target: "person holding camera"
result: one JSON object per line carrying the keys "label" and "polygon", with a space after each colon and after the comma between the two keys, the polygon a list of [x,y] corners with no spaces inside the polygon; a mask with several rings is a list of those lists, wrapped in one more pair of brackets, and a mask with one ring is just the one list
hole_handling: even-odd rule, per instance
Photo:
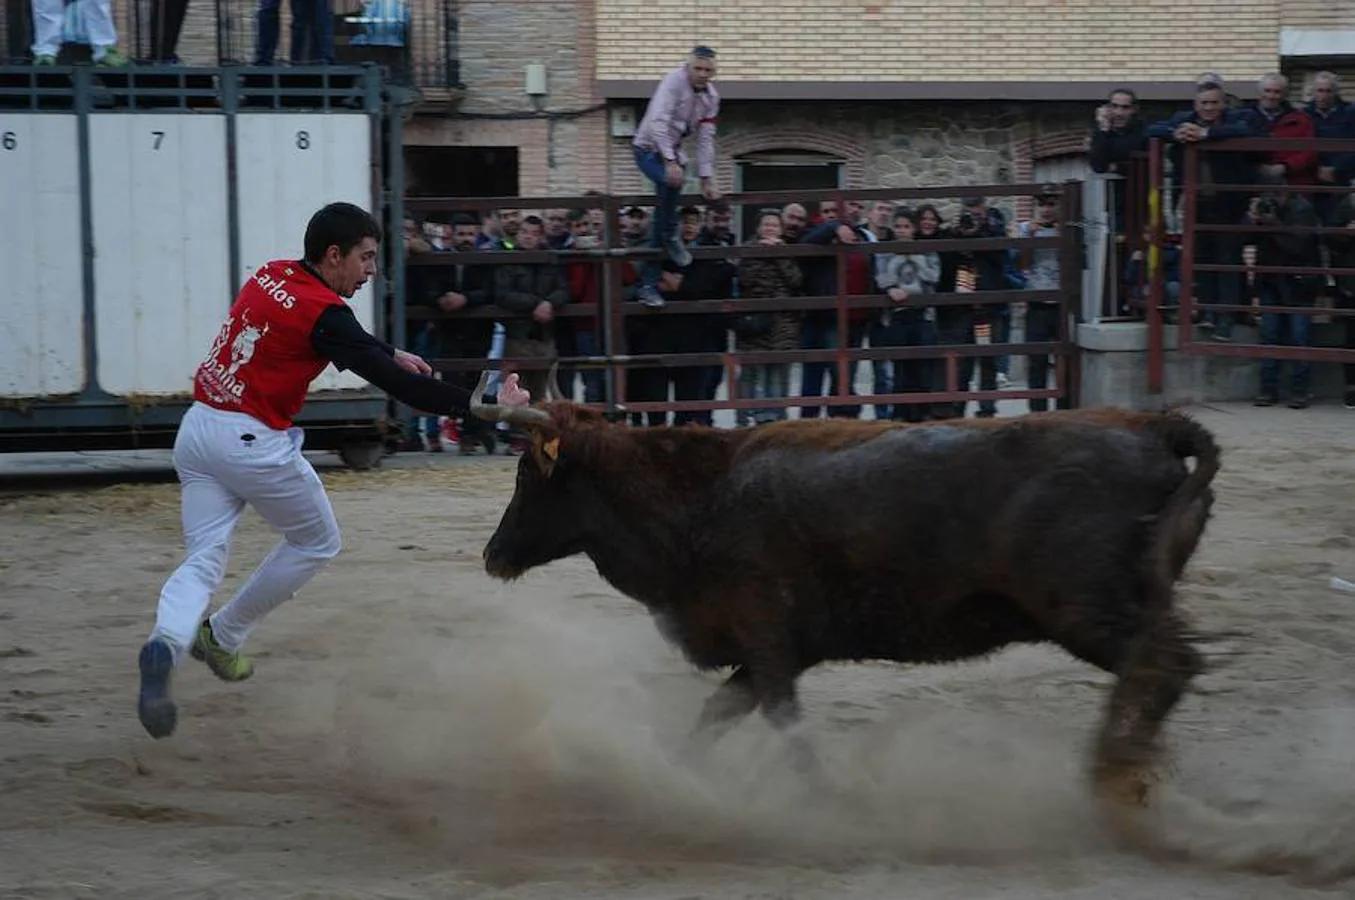
{"label": "person holding camera", "polygon": [[[1293,231],[1295,227],[1312,227],[1320,224],[1315,208],[1307,198],[1289,190],[1278,173],[1264,175],[1263,180],[1270,188],[1251,201],[1244,223],[1276,229],[1269,233],[1257,236],[1254,266],[1321,267],[1321,258],[1317,235]],[[1311,307],[1324,284],[1322,276],[1286,273],[1256,273],[1255,278],[1257,296],[1262,307]],[[1268,312],[1260,315],[1260,342],[1267,345],[1310,346],[1311,316]],[[1291,409],[1304,409],[1311,403],[1310,387],[1311,363],[1296,360],[1291,362]],[[1279,360],[1267,359],[1262,362],[1260,376],[1261,384],[1256,406],[1271,406],[1279,401]]]}
{"label": "person holding camera", "polygon": [[[937,288],[944,293],[1005,290],[1008,286],[1005,272],[1006,254],[1003,250],[946,252],[941,254],[942,272]],[[1004,305],[940,306],[937,310],[936,322],[939,344],[976,344],[975,327],[985,324],[989,326],[992,343],[1006,343],[1009,306]],[[945,236],[952,239],[977,239],[1006,236],[1005,219],[1000,211],[987,206],[984,197],[964,198],[955,224]],[[980,391],[997,391],[998,357],[985,356],[978,359]],[[976,356],[966,356],[959,360],[957,384],[959,390],[968,391],[974,373]],[[978,417],[996,416],[996,403],[992,399],[978,402]],[[948,414],[938,414],[937,418],[964,417],[967,403],[962,401],[952,404]]]}

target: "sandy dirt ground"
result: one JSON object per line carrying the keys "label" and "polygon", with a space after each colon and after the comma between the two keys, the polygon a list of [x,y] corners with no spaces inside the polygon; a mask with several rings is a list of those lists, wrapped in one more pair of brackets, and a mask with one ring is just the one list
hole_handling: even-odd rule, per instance
{"label": "sandy dirt ground", "polygon": [[[1332,589],[1332,575],[1355,579],[1355,415],[1335,408],[1260,410],[1234,406],[1195,411],[1226,446],[1215,515],[1182,589],[1182,604],[1201,628],[1241,630],[1168,723],[1174,766],[1148,830],[1164,842],[1195,849],[1193,859],[1157,859],[1117,844],[1087,791],[1082,768],[1110,678],[1052,648],[1016,648],[975,663],[942,667],[835,666],[804,676],[805,733],[827,763],[825,779],[804,779],[785,762],[783,738],[754,716],[698,763],[680,760],[675,749],[717,677],[696,674],[659,638],[644,611],[602,582],[586,559],[566,560],[504,586],[484,575],[479,555],[512,491],[514,459],[434,460],[364,474],[325,472],[345,538],[344,554],[257,632],[255,678],[226,686],[190,660],[176,678],[181,727],[169,741],[151,742],[135,720],[135,654],[149,627],[159,586],[180,557],[176,484],[132,484],[0,494],[0,897],[147,898],[759,898],[1268,898],[1353,896],[1355,880],[1312,882],[1308,876],[1351,866],[1355,841],[1355,595]],[[274,540],[251,512],[238,532],[227,590],[239,583]],[[1311,864],[1301,877],[1238,871],[1227,864],[1297,857]]]}

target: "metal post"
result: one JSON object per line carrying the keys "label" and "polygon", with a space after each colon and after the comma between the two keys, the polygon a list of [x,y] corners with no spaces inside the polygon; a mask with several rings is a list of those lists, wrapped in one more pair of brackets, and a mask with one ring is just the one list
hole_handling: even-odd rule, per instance
{"label": "metal post", "polygon": [[1164,286],[1164,275],[1161,263],[1161,247],[1163,235],[1163,189],[1162,142],[1155,138],[1149,145],[1148,223],[1149,241],[1146,251],[1148,294],[1146,314],[1148,350],[1148,393],[1160,396],[1164,389],[1164,372],[1165,364],[1163,318],[1161,309]]}
{"label": "metal post", "polygon": [[226,120],[227,209],[227,230],[229,273],[229,283],[225,298],[228,310],[243,280],[241,269],[238,168],[238,120],[241,72],[230,70],[220,72],[221,108]]}
{"label": "metal post", "polygon": [[[836,302],[835,306],[837,339],[835,343],[836,356],[835,361],[838,385],[836,396],[845,397],[851,394],[853,380],[849,374],[849,365],[846,354],[848,340],[849,322],[846,298],[848,290],[847,271],[847,254],[842,243],[834,236]],[[835,196],[840,224],[848,224],[844,198],[840,189]],[[832,407],[826,407],[826,412],[831,416]]]}
{"label": "metal post", "polygon": [[1195,232],[1197,213],[1196,205],[1198,184],[1197,174],[1198,154],[1198,145],[1192,142],[1185,144],[1183,156],[1184,175],[1183,180],[1184,207],[1182,226],[1181,255],[1181,282],[1179,312],[1179,349],[1184,352],[1188,350],[1191,343],[1194,306],[1194,270],[1196,246],[1196,236]]}
{"label": "metal post", "polygon": [[80,65],[73,68],[74,108],[77,118],[78,174],[80,197],[82,268],[84,360],[86,377],[83,394],[88,397],[108,397],[98,383],[95,261],[95,239],[92,212],[92,167],[90,137],[90,120],[93,98],[92,67]]}

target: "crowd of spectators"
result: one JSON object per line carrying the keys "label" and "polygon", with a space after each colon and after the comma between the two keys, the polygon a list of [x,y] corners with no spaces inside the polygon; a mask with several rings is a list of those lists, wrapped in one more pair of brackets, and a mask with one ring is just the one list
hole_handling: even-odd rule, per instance
{"label": "crowd of spectators", "polygon": [[[1060,336],[1059,305],[1047,302],[988,305],[928,305],[929,293],[1061,289],[1059,249],[929,251],[928,241],[1003,237],[1046,237],[1060,234],[1058,188],[1051,185],[1030,200],[1031,216],[1017,222],[982,196],[963,197],[951,204],[823,201],[742,210],[740,236],[733,207],[723,199],[678,209],[679,239],[686,248],[916,241],[916,251],[846,254],[846,292],[889,298],[880,308],[849,310],[846,343],[850,347],[902,347],[1011,342],[1015,324],[1024,342],[1054,342]],[[408,267],[408,304],[441,309],[447,317],[411,321],[413,348],[431,357],[569,357],[601,354],[601,330],[595,318],[557,315],[568,304],[597,304],[601,294],[599,263],[564,253],[556,263]],[[1355,176],[1355,153],[1325,155],[1302,151],[1199,153],[1197,222],[1275,225],[1271,235],[1198,233],[1196,260],[1271,265],[1355,267],[1355,203],[1349,195],[1304,193],[1305,185],[1350,183]],[[1355,138],[1355,110],[1340,97],[1338,76],[1322,72],[1305,107],[1290,105],[1284,75],[1263,77],[1256,102],[1239,104],[1213,73],[1201,77],[1192,106],[1162,121],[1144,121],[1132,90],[1116,90],[1094,114],[1088,148],[1091,169],[1110,173],[1130,164],[1155,136],[1167,143],[1174,202],[1179,204],[1186,143],[1247,136]],[[802,397],[802,404],[737,411],[739,425],[758,425],[790,416],[876,417],[915,421],[997,413],[993,400],[949,403],[870,403],[869,395],[945,391],[946,373],[940,359],[862,361],[871,388],[856,405],[815,406],[813,399],[838,393],[836,362],[741,365],[727,393],[743,398]],[[838,319],[834,309],[733,314],[631,315],[625,318],[626,351],[635,355],[737,351],[836,348]],[[699,300],[836,295],[839,277],[835,257],[730,257],[703,255],[682,266],[662,257],[658,289],[664,305]],[[406,221],[407,245],[416,251],[590,249],[604,240],[601,206],[591,209],[497,210],[440,221]],[[1316,274],[1197,273],[1193,290],[1199,303],[1271,306],[1351,305],[1355,280]],[[626,401],[713,400],[726,375],[723,366],[631,368],[627,376]],[[1305,315],[1205,312],[1198,321],[1214,341],[1230,341],[1238,321],[1255,320],[1263,343],[1307,345],[1312,318]],[[1003,356],[969,356],[958,361],[958,389],[998,390],[1010,383],[1011,359]],[[652,207],[623,208],[614,229],[620,245],[639,249],[649,244]],[[601,369],[560,370],[559,391],[589,403],[605,399]],[[1303,409],[1310,401],[1311,365],[1290,363],[1288,404]],[[710,423],[710,411],[633,414],[636,424]],[[1053,357],[1026,358],[1024,382],[1032,389],[1053,386]],[[1181,292],[1179,249],[1169,243],[1163,255],[1169,308]],[[1257,403],[1279,403],[1281,363],[1264,362]],[[634,301],[643,285],[642,262],[625,265],[621,300]],[[410,448],[441,449],[436,423],[428,422],[410,439]],[[499,321],[455,315],[460,310],[492,305],[516,316]],[[1284,226],[1319,224],[1349,229],[1350,234],[1295,233]],[[1255,184],[1254,194],[1208,191],[1212,183]],[[1143,253],[1127,258],[1126,283],[1141,281]],[[544,371],[522,374],[535,397],[545,392]],[[1355,406],[1355,366],[1347,366],[1347,406]],[[1117,180],[1112,202],[1123,211],[1125,181]],[[1046,409],[1047,400],[1032,399],[1029,409]]]}

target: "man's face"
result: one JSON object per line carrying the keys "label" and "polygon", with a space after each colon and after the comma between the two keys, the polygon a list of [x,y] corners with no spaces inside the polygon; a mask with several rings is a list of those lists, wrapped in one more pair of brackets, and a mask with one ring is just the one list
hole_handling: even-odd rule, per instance
{"label": "man's face", "polygon": [[592,232],[592,224],[589,218],[586,216],[570,223],[570,231],[573,236],[578,237],[589,236]]}
{"label": "man's face", "polygon": [[783,230],[786,235],[793,237],[797,236],[802,232],[807,221],[807,213],[804,207],[798,204],[790,204],[783,209],[781,217]]}
{"label": "man's face", "polygon": [[475,225],[467,224],[459,224],[454,226],[453,233],[453,245],[456,249],[464,251],[473,249],[477,233],[477,229]]}
{"label": "man's face", "polygon": [[588,219],[593,234],[597,236],[601,237],[604,232],[604,211],[600,208],[590,209],[588,215]]}
{"label": "man's face", "polygon": [[544,235],[542,226],[532,223],[520,223],[518,228],[517,243],[520,249],[529,251],[538,249],[542,243]]}
{"label": "man's face", "polygon": [[823,201],[819,206],[819,212],[822,218],[826,220],[837,220],[839,211],[837,201],[828,200],[830,201]]}
{"label": "man's face", "polygon": [[567,228],[567,214],[565,210],[561,209],[548,210],[545,217],[547,236],[554,238],[558,237],[566,232]]}
{"label": "man's face", "polygon": [[701,225],[701,217],[698,215],[687,215],[682,217],[681,226],[681,238],[684,243],[689,243],[695,240],[700,233]]}
{"label": "man's face", "polygon": [[1197,94],[1194,104],[1194,108],[1197,115],[1201,120],[1207,123],[1216,121],[1221,115],[1224,105],[1224,96],[1221,89],[1210,89]]}
{"label": "man's face", "polygon": [[889,227],[894,211],[891,204],[884,202],[877,202],[872,205],[870,222],[876,229],[883,229]]}
{"label": "man's face", "polygon": [[1131,95],[1121,92],[1111,94],[1108,103],[1110,111],[1109,116],[1112,128],[1122,128],[1129,122],[1135,111],[1135,104]]}
{"label": "man's face", "polygon": [[716,210],[710,212],[708,217],[710,230],[714,235],[722,237],[729,234],[732,228],[732,212],[728,210]]}
{"label": "man's face", "polygon": [[691,85],[695,90],[704,90],[715,75],[716,66],[712,59],[694,59],[689,61],[687,68]]}
{"label": "man's face", "polygon": [[1036,214],[1037,221],[1043,224],[1053,224],[1057,219],[1057,202],[1051,198],[1042,198],[1037,201]]}
{"label": "man's face", "polygon": [[521,216],[519,210],[513,209],[506,209],[500,211],[499,217],[501,230],[504,235],[511,238],[516,236],[519,232]]}
{"label": "man's face", "polygon": [[325,259],[332,271],[332,281],[330,285],[341,297],[350,298],[376,273],[376,265],[378,246],[376,240],[366,236],[345,255],[341,255],[338,245],[331,245],[327,250]]}
{"label": "man's face", "polygon": [[1329,79],[1318,79],[1313,86],[1313,102],[1320,109],[1326,110],[1334,106],[1337,94],[1334,86]]}
{"label": "man's face", "polygon": [[418,237],[418,230],[414,219],[405,217],[402,221],[402,230],[404,238],[407,240]]}
{"label": "man's face", "polygon": [[626,219],[626,229],[628,234],[632,236],[639,236],[645,234],[648,222],[648,216],[643,212],[633,213]]}
{"label": "man's face", "polygon": [[1269,111],[1273,111],[1279,108],[1285,97],[1285,85],[1277,82],[1268,81],[1260,85],[1258,103],[1261,108]]}

